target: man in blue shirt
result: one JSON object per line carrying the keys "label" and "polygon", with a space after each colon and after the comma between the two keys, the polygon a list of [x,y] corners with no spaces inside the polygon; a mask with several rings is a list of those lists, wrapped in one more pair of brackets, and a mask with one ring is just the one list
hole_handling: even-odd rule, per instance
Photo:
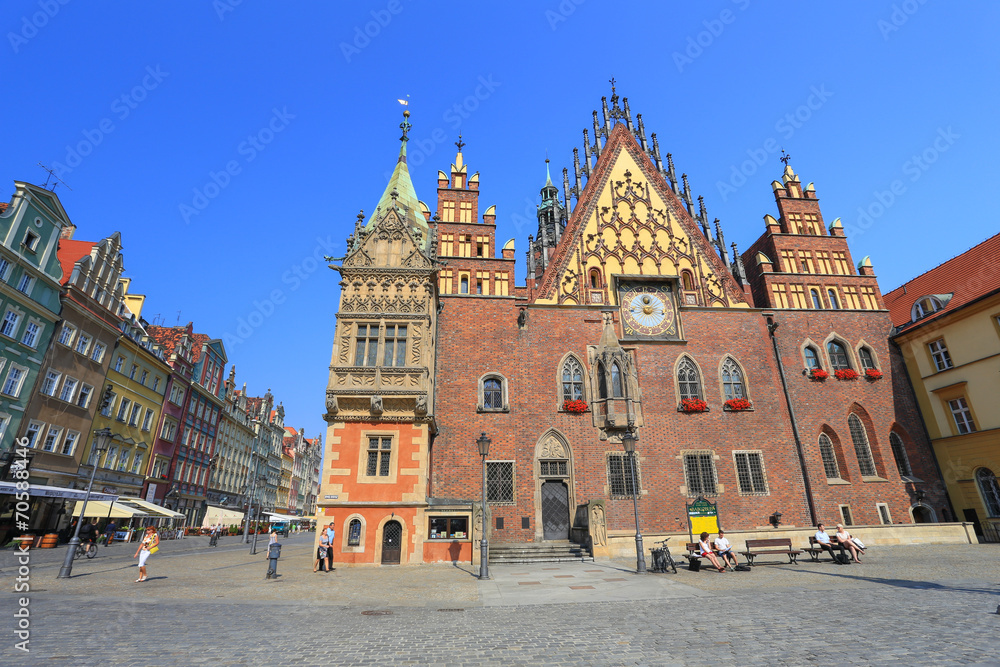
{"label": "man in blue shirt", "polygon": [[332,564],[333,562],[333,549],[335,534],[335,530],[333,521],[331,521],[326,528],[325,531],[330,545],[327,554],[327,571],[334,571],[335,569]]}

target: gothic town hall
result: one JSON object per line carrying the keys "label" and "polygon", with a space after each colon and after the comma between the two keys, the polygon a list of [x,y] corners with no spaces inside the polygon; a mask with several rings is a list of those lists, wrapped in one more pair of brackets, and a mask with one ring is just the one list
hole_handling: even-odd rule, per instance
{"label": "gothic town hall", "polygon": [[[900,358],[887,339],[891,326],[871,261],[853,257],[840,221],[824,219],[813,183],[804,183],[789,163],[771,184],[776,208],[764,217],[760,238],[742,253],[725,243],[723,232],[688,186],[625,100],[614,94],[602,104],[558,187],[549,174],[541,188],[537,233],[526,238],[526,283],[515,284],[515,240],[498,245],[495,207],[480,204],[480,175],[464,162],[461,142],[450,169],[438,172],[436,200],[418,197],[406,165],[408,111],[394,172],[380,200],[357,222],[338,272],[341,293],[325,403],[328,431],[316,520],[335,524],[334,560],[348,565],[472,560],[481,527],[482,464],[476,441],[486,434],[487,526],[490,545],[573,541],[603,556],[634,550],[633,492],[647,546],[659,535],[688,533],[686,506],[699,496],[717,504],[720,524],[731,533],[772,530],[773,514],[780,512],[780,527],[807,527],[818,522],[881,526],[949,521],[943,489]],[[634,469],[622,445],[626,432],[636,436]]]}

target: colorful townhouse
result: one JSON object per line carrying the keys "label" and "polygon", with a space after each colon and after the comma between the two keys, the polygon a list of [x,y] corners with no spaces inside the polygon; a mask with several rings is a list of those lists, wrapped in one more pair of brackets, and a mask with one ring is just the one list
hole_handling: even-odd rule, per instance
{"label": "colorful townhouse", "polygon": [[44,363],[43,359],[60,317],[60,299],[62,271],[58,254],[59,239],[64,229],[73,226],[58,197],[53,192],[25,182],[16,181],[14,194],[10,202],[0,207],[0,451],[4,464],[10,461],[14,437],[24,435],[24,417]]}

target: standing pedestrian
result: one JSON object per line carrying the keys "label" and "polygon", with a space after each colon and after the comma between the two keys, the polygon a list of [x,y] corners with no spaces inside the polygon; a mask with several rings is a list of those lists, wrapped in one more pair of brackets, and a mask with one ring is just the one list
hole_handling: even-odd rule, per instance
{"label": "standing pedestrian", "polygon": [[110,546],[114,540],[115,534],[117,530],[117,526],[113,518],[106,527],[105,531],[106,537],[106,541],[105,546]]}
{"label": "standing pedestrian", "polygon": [[327,570],[332,572],[335,568],[333,566],[333,548],[335,537],[335,531],[334,522],[331,520],[326,529],[326,534],[328,543]]}
{"label": "standing pedestrian", "polygon": [[325,532],[326,531],[320,533],[320,542],[317,548],[316,559],[314,562],[314,573],[323,567],[328,556],[329,546],[329,541]]}
{"label": "standing pedestrian", "polygon": [[159,539],[154,526],[147,526],[145,534],[141,540],[139,546],[134,557],[139,559],[139,577],[135,583],[143,582],[148,579],[147,572],[145,564],[151,554],[158,550]]}

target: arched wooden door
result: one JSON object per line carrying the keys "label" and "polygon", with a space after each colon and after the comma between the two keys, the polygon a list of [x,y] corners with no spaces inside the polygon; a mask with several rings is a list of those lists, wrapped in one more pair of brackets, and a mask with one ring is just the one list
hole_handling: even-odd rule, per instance
{"label": "arched wooden door", "polygon": [[383,529],[382,550],[381,564],[399,564],[401,557],[401,549],[402,529],[401,524],[397,521],[393,520],[386,523]]}

